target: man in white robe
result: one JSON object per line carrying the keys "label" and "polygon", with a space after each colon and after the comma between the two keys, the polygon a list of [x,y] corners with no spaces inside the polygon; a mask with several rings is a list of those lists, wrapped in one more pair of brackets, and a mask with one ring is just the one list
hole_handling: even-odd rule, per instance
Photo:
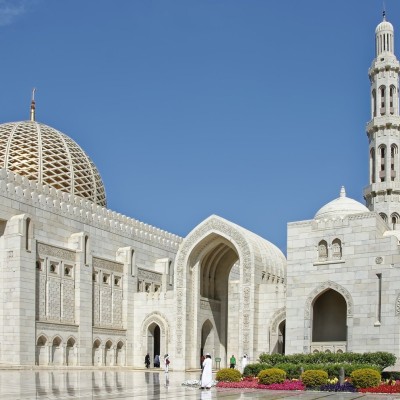
{"label": "man in white robe", "polygon": [[201,389],[210,389],[212,384],[212,361],[211,356],[208,352],[205,359],[203,362],[203,367],[201,381]]}

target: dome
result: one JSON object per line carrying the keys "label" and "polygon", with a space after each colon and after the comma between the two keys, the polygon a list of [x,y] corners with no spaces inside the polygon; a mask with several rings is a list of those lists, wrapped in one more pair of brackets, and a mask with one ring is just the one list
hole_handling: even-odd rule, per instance
{"label": "dome", "polygon": [[342,187],[340,193],[340,197],[330,202],[321,208],[315,215],[314,219],[320,219],[336,217],[342,217],[348,215],[369,212],[368,208],[362,204],[350,198],[346,197],[346,193],[344,187]]}
{"label": "dome", "polygon": [[85,198],[101,206],[106,206],[106,200],[105,189],[100,175],[94,164],[77,143],[64,134],[53,128],[35,121],[26,121],[0,124],[0,167],[21,175],[29,179],[77,196]]}
{"label": "dome", "polygon": [[384,19],[376,28],[375,33],[377,34],[383,31],[389,31],[394,32],[394,29],[392,24]]}

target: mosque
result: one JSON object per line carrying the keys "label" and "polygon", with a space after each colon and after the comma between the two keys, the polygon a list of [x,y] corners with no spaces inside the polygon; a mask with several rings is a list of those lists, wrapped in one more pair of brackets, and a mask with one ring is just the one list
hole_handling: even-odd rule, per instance
{"label": "mosque", "polygon": [[394,28],[385,18],[376,28],[376,56],[369,70],[371,89],[371,119],[367,126],[369,145],[369,184],[364,191],[366,206],[347,197],[343,187],[339,197],[321,208],[312,220],[288,223],[287,259],[275,245],[242,227],[215,215],[210,216],[183,238],[108,209],[105,188],[95,165],[77,143],[59,131],[36,121],[34,99],[31,105],[30,120],[0,124],[0,325],[0,364],[28,366],[118,366],[143,367],[145,354],[170,354],[172,368],[179,370],[198,367],[201,355],[208,352],[224,366],[228,365],[230,354],[247,355],[254,361],[261,352],[276,353],[345,352],[386,351],[400,355],[400,229],[400,173],[399,63],[394,53]]}

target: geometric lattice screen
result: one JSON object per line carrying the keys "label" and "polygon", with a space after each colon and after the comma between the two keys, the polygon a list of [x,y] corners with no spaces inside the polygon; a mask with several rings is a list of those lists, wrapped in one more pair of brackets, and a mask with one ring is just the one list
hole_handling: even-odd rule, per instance
{"label": "geometric lattice screen", "polygon": [[100,174],[92,161],[79,146],[69,137],[53,128],[35,121],[19,122],[0,124],[0,168],[4,168],[38,182],[87,199],[99,205],[106,207],[106,200],[105,189]]}

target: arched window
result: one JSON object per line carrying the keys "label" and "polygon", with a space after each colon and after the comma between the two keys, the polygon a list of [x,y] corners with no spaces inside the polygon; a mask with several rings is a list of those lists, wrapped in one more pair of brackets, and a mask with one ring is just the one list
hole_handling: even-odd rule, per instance
{"label": "arched window", "polygon": [[341,241],[338,239],[334,239],[332,243],[332,258],[335,259],[341,259],[342,257],[342,248]]}
{"label": "arched window", "polygon": [[88,258],[89,244],[89,240],[88,236],[85,235],[84,242],[84,264],[87,265],[88,263]]}
{"label": "arched window", "polygon": [[379,147],[380,157],[380,171],[379,175],[380,177],[380,181],[383,182],[385,181],[385,171],[386,153],[386,147],[383,145]]}
{"label": "arched window", "polygon": [[379,214],[383,220],[387,223],[387,215],[383,213],[379,213]]}
{"label": "arched window", "polygon": [[397,213],[393,213],[391,216],[391,228],[394,230],[398,229],[397,228],[397,224],[399,220],[399,215]]}
{"label": "arched window", "polygon": [[25,235],[25,248],[27,251],[31,251],[31,247],[32,229],[32,223],[30,218],[28,218],[26,219],[26,223],[25,230],[26,228]]}
{"label": "arched window", "polygon": [[386,110],[385,96],[386,90],[385,86],[381,86],[380,89],[380,114],[383,115],[385,114]]}
{"label": "arched window", "polygon": [[375,183],[376,181],[376,165],[375,154],[375,150],[373,147],[370,152],[370,168],[371,178],[370,176],[371,183]]}
{"label": "arched window", "polygon": [[394,114],[394,102],[395,88],[394,86],[390,86],[390,96],[389,100],[390,114]]}
{"label": "arched window", "polygon": [[377,116],[377,111],[376,96],[376,92],[375,88],[372,92],[372,116],[375,117]]}
{"label": "arched window", "polygon": [[328,258],[328,248],[327,243],[325,240],[321,240],[318,245],[318,257],[319,261],[326,261]]}
{"label": "arched window", "polygon": [[391,177],[391,181],[394,181],[396,176],[396,172],[398,169],[398,158],[397,160],[398,149],[396,145],[392,143],[391,148],[391,172],[390,170]]}

